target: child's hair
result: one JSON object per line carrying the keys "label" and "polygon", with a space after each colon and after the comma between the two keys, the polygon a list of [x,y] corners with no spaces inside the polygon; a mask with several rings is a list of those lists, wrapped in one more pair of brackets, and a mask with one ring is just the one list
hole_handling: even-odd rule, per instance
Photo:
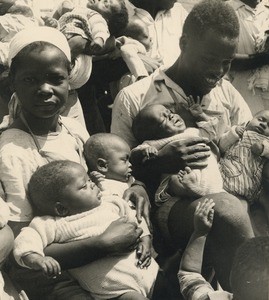
{"label": "child's hair", "polygon": [[71,168],[75,167],[80,164],[75,162],[67,160],[58,160],[49,163],[37,169],[32,176],[29,182],[28,187],[28,192],[29,200],[32,205],[33,209],[35,215],[55,215],[54,209],[55,203],[60,201],[62,198],[62,194],[63,190],[70,181],[69,173]]}
{"label": "child's hair", "polygon": [[108,26],[108,27],[110,34],[116,37],[120,36],[121,31],[127,26],[128,22],[128,13],[125,2],[124,0],[118,0],[118,1],[120,5],[120,9],[116,8],[117,7],[112,6],[108,12],[98,12],[106,19]]}
{"label": "child's hair", "polygon": [[153,121],[150,112],[151,114],[152,108],[153,105],[148,105],[139,112],[135,117],[132,124],[132,131],[134,136],[140,144],[147,140],[153,140],[158,139],[163,137],[164,136],[160,137],[159,132],[155,122]]}
{"label": "child's hair", "polygon": [[255,299],[264,300],[268,300],[269,286],[268,287],[269,279],[269,237],[256,237],[248,240],[239,247],[234,258],[230,279],[231,284],[234,296],[235,299],[242,300],[251,300]]}
{"label": "child's hair", "polygon": [[[10,67],[10,74],[13,75],[17,72],[16,71],[20,64],[21,60],[25,59],[30,53],[34,51],[39,53],[48,48],[48,49],[57,47],[52,44],[48,42],[42,41],[38,41],[31,43],[23,48],[16,56],[12,59]],[[66,69],[67,67],[69,74],[71,70],[71,65],[67,58],[66,59]]]}
{"label": "child's hair", "polygon": [[98,170],[97,165],[98,158],[102,158],[107,160],[109,157],[109,150],[114,144],[114,143],[118,141],[123,142],[125,141],[117,135],[116,134],[108,133],[98,133],[93,135],[88,139],[84,145],[84,153],[87,164],[89,170],[94,171]]}
{"label": "child's hair", "polygon": [[211,30],[223,37],[227,37],[233,39],[239,37],[239,22],[234,10],[230,5],[221,0],[203,0],[194,6],[188,15],[185,21],[183,28],[183,34],[186,34],[190,36],[199,38],[203,37],[205,33]]}

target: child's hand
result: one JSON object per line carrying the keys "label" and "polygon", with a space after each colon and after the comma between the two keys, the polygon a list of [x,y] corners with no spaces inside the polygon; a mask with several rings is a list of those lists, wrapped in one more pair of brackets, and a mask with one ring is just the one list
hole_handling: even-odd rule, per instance
{"label": "child's hand", "polygon": [[103,190],[102,187],[102,181],[104,181],[105,177],[106,176],[97,171],[93,171],[91,172],[90,172],[89,176],[92,181],[102,190]]}
{"label": "child's hand", "polygon": [[88,41],[88,40],[79,35],[75,35],[68,39],[68,43],[71,51],[71,57],[73,61],[78,55],[83,54],[85,53],[85,49],[87,45]]}
{"label": "child's hand", "polygon": [[202,108],[201,105],[201,99],[198,95],[195,102],[194,97],[190,95],[188,98],[188,109],[190,112],[194,117],[198,117],[202,114],[204,113]]}
{"label": "child's hand", "polygon": [[150,146],[148,147],[147,147],[142,150],[142,154],[144,157],[142,161],[142,162],[146,162],[144,161],[154,159],[158,156],[158,150],[154,147]]}
{"label": "child's hand", "polygon": [[245,130],[245,126],[241,125],[239,125],[235,127],[235,130],[236,134],[240,137],[238,138],[242,138],[243,134]]}
{"label": "child's hand", "polygon": [[47,16],[43,16],[42,18],[44,22],[44,25],[49,27],[56,28],[58,27],[58,21],[54,18]]}
{"label": "child's hand", "polygon": [[148,235],[141,238],[136,251],[137,257],[138,259],[137,266],[142,269],[145,268],[149,267],[149,266],[151,262],[151,250],[152,244],[150,235]]}
{"label": "child's hand", "polygon": [[56,260],[51,257],[47,256],[44,257],[36,253],[31,253],[22,258],[25,264],[26,265],[32,269],[37,270],[42,270],[45,275],[49,277],[55,277],[60,274],[61,274],[61,268],[59,264]]}
{"label": "child's hand", "polygon": [[194,215],[194,230],[198,233],[202,235],[207,235],[211,228],[213,223],[214,211],[213,207],[214,209],[215,204],[212,199],[208,199],[206,198],[203,203],[199,202],[196,208]]}

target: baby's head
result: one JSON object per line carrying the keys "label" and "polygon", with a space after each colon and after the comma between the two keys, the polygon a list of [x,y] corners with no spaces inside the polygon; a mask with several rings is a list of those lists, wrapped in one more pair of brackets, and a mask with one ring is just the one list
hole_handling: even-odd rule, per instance
{"label": "baby's head", "polygon": [[132,129],[134,135],[140,144],[141,143],[146,140],[160,139],[172,136],[176,134],[184,132],[186,126],[184,120],[177,114],[173,113],[168,109],[164,106],[160,104],[153,104],[147,106],[141,110],[133,120]]}
{"label": "baby's head", "polygon": [[129,160],[130,156],[130,148],[126,142],[121,138],[115,134],[107,133],[97,133],[99,134],[92,135],[87,141],[84,146],[84,152],[87,164],[90,171],[97,171],[106,176],[104,178],[116,180],[123,182],[126,182],[130,176],[132,171],[131,164]]}
{"label": "baby's head", "polygon": [[79,164],[68,160],[60,160],[51,162],[37,169],[35,173],[32,176],[28,185],[28,193],[31,204],[32,203],[34,212],[38,215],[44,215],[59,216],[63,217],[80,213],[90,210],[100,205],[101,201],[99,188],[94,183],[90,181],[85,169]]}
{"label": "baby's head", "polygon": [[264,300],[268,300],[269,286],[269,237],[257,237],[248,240],[240,246],[234,258],[234,262],[232,268],[230,276],[230,280],[235,300],[251,300],[255,299]]}
{"label": "baby's head", "polygon": [[100,13],[106,20],[107,21],[110,34],[116,37],[118,37],[121,31],[127,26],[128,22],[128,13],[125,2],[124,0],[109,0],[111,1],[103,0],[88,0],[87,7],[96,11]]}
{"label": "baby's head", "polygon": [[269,110],[262,110],[255,114],[252,120],[247,124],[246,129],[247,130],[253,131],[265,136],[269,137]]}
{"label": "baby's head", "polygon": [[126,36],[137,40],[142,44],[145,46],[147,52],[148,51],[152,48],[152,40],[149,34],[149,31],[147,25],[137,18],[130,20],[125,30],[123,30],[122,34]]}

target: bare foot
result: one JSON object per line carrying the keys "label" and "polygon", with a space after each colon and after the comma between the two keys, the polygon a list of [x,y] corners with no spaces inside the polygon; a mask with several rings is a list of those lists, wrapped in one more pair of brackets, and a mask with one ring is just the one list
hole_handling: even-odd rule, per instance
{"label": "bare foot", "polygon": [[201,196],[205,195],[205,191],[204,190],[202,186],[201,188],[201,178],[197,172],[192,170],[190,167],[186,167],[184,171],[179,171],[178,175],[178,179],[181,184],[186,191],[187,192],[191,194],[189,195]]}

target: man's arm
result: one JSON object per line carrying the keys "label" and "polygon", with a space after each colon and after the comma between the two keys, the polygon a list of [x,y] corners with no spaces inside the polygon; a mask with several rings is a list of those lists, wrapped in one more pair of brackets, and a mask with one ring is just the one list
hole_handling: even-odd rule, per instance
{"label": "man's arm", "polygon": [[244,71],[258,68],[263,66],[269,64],[269,54],[265,52],[261,53],[257,53],[248,55],[249,54],[237,54],[232,62],[231,66],[231,70],[234,71]]}

